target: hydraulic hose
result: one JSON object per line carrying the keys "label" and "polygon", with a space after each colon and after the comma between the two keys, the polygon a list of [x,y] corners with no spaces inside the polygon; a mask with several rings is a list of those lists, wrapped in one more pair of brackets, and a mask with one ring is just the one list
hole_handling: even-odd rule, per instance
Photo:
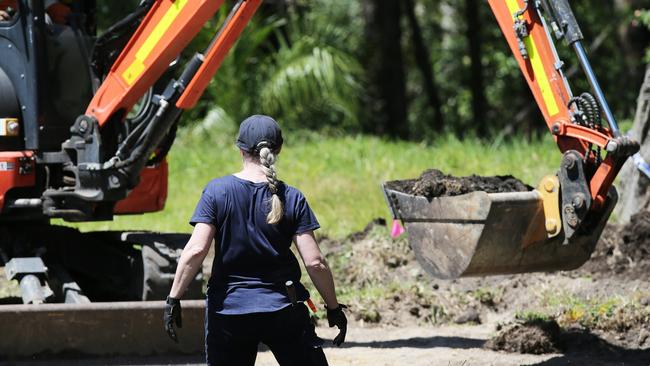
{"label": "hydraulic hose", "polygon": [[[105,168],[110,168],[123,169],[137,163],[142,160],[147,159],[152,150],[160,143],[162,139],[167,133],[172,125],[178,118],[183,111],[174,106],[175,102],[201,66],[204,60],[203,54],[196,53],[192,59],[188,62],[183,72],[177,81],[172,80],[167,89],[160,98],[158,102],[159,106],[155,114],[149,123],[141,122],[122,144],[118,150],[116,156],[105,164]],[[121,155],[126,154],[134,145],[135,147],[127,159],[121,161]],[[139,174],[139,170],[136,166],[136,169],[130,170]],[[142,127],[146,125],[146,127],[142,133],[139,132]]]}
{"label": "hydraulic hose", "polygon": [[158,125],[165,113],[170,103],[163,99],[160,99],[160,106],[157,111],[152,120],[148,125],[145,133],[139,138],[143,141],[136,146],[138,146],[128,158],[115,163],[114,168],[121,169],[134,163],[143,157],[150,146],[154,135],[153,131]]}

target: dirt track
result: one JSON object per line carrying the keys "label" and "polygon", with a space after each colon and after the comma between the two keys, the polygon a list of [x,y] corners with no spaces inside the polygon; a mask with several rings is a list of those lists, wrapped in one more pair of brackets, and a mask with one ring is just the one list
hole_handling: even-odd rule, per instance
{"label": "dirt track", "polygon": [[[464,366],[477,365],[497,365],[501,366],[529,364],[538,364],[554,358],[554,354],[541,356],[508,354],[489,351],[481,349],[484,342],[490,335],[490,330],[487,326],[473,327],[458,327],[426,328],[423,327],[393,328],[351,329],[348,342],[341,349],[331,348],[325,350],[331,365],[343,366],[352,365],[367,366],[374,365],[378,366],[401,365],[417,366],[434,365]],[[269,351],[261,354],[256,365],[271,366],[277,365]],[[329,329],[319,332],[325,337],[331,337],[335,334]]]}

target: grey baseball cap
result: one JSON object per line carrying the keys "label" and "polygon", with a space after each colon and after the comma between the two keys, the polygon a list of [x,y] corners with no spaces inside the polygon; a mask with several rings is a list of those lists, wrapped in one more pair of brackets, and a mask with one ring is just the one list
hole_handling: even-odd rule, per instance
{"label": "grey baseball cap", "polygon": [[272,151],[277,151],[282,147],[283,141],[282,132],[277,122],[271,117],[263,115],[254,115],[247,118],[241,123],[237,140],[236,145],[241,149],[248,152],[253,152],[260,148],[260,144],[265,143]]}

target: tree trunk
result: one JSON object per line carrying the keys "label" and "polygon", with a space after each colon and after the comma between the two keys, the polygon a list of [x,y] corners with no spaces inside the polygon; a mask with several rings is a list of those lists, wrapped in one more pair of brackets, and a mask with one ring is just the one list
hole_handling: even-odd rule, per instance
{"label": "tree trunk", "polygon": [[422,36],[421,28],[417,19],[413,0],[403,0],[404,9],[411,31],[411,37],[413,44],[415,60],[419,69],[422,74],[424,87],[428,98],[429,104],[434,111],[434,119],[433,128],[441,132],[444,128],[444,122],[438,89],[435,83],[432,64],[430,58],[428,48],[425,43]]}
{"label": "tree trunk", "polygon": [[[630,221],[631,216],[640,211],[650,209],[650,178],[640,171],[631,159],[625,165],[620,174],[620,199],[616,209],[617,216],[620,223],[624,224]],[[644,80],[638,100],[636,113],[632,133],[632,137],[638,141],[641,145],[640,155],[646,162],[650,162],[650,65],[647,65]]]}
{"label": "tree trunk", "polygon": [[469,85],[472,96],[472,100],[473,122],[477,129],[477,135],[482,138],[487,137],[488,133],[487,125],[483,119],[485,115],[485,107],[486,103],[484,89],[484,80],[482,63],[481,36],[481,27],[479,13],[479,7],[484,5],[482,1],[472,0],[465,0],[465,16],[467,24],[466,36],[468,43],[468,48],[471,64]]}
{"label": "tree trunk", "polygon": [[368,68],[369,82],[368,109],[373,126],[367,126],[371,131],[392,137],[405,139],[409,138],[409,130],[407,120],[406,81],[401,43],[400,10],[400,0],[364,0],[364,12],[366,16],[365,44],[365,63]]}
{"label": "tree trunk", "polygon": [[[643,59],[650,35],[650,31],[643,25],[639,22],[623,21],[618,25],[617,34],[618,43],[622,54],[626,64],[626,72],[625,76],[628,83],[633,82],[639,78],[643,72]],[[618,12],[622,14],[631,14],[637,9],[647,7],[647,0],[614,0],[613,8]]]}

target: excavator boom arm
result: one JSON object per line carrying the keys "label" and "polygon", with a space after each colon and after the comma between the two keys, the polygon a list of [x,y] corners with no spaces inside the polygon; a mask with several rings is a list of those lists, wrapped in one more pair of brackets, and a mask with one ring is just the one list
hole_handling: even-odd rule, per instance
{"label": "excavator boom arm", "polygon": [[[193,108],[232,47],[261,4],[263,0],[238,0],[206,49],[196,53],[187,61],[178,77],[169,81],[166,87],[155,92],[147,109],[147,115],[136,124],[130,124],[124,128],[128,113],[143,96],[159,84],[161,78],[198,33],[223,4],[224,0],[150,0],[145,4],[149,10],[114,63],[86,109],[86,113],[78,117],[71,129],[71,137],[63,145],[63,153],[54,158],[72,162],[68,168],[75,177],[75,190],[47,189],[42,195],[47,216],[75,220],[110,219],[113,213],[134,213],[161,210],[166,194],[166,184],[161,186],[161,181],[166,181],[166,167],[163,159],[166,152],[161,146],[169,147],[173,138],[174,128],[183,110]],[[140,187],[161,187],[154,191]],[[136,194],[127,197],[132,189]]]}
{"label": "excavator boom arm", "polygon": [[[223,4],[223,0],[159,0],[154,3],[151,9],[113,66],[88,107],[86,114],[95,118],[101,127],[113,118],[121,119],[145,93],[163,74],[171,63],[186,47]],[[176,106],[183,109],[189,109],[195,105],[231,48],[262,2],[262,0],[240,0],[235,6],[222,28],[216,35],[204,55],[200,56],[200,65],[189,80],[185,80],[184,91]]]}
{"label": "excavator boom arm", "polygon": [[[594,209],[602,208],[614,180],[625,161],[637,147],[634,142],[620,135],[617,124],[600,88],[581,44],[582,34],[569,5],[567,0],[546,0],[542,2],[523,0],[487,0],[529,86],[550,131],[553,135],[561,152],[577,151],[593,171],[588,178],[589,192],[594,204]],[[579,114],[583,112],[574,106],[580,107],[579,98],[572,94],[568,82],[562,72],[563,63],[559,58],[551,37],[551,30],[574,48],[595,94],[589,107],[595,109],[598,118],[601,110],[609,123],[609,128],[581,123]],[[592,152],[592,147],[604,150],[610,154],[602,161]]]}

